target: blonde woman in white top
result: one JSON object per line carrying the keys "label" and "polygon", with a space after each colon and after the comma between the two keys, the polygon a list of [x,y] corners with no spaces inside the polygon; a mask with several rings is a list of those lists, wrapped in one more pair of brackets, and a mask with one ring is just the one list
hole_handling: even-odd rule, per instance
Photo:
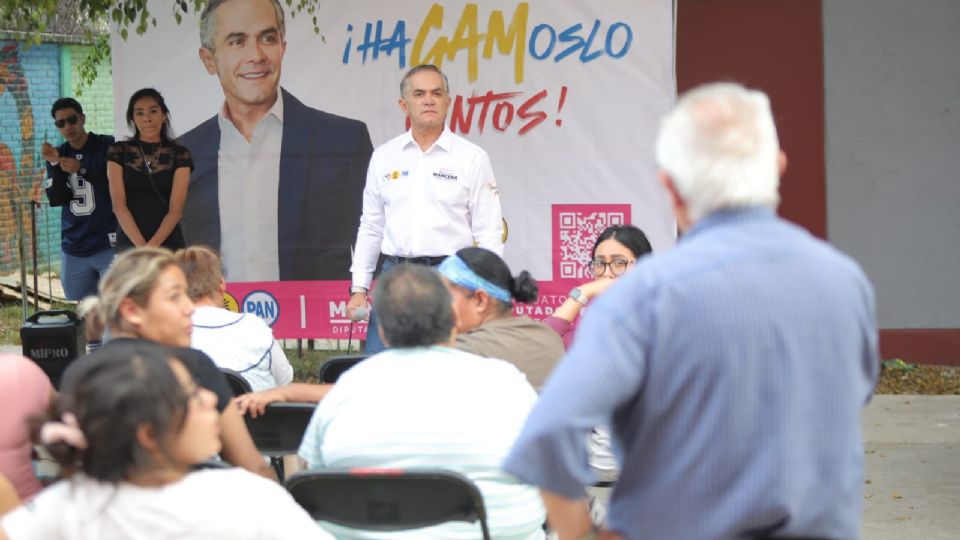
{"label": "blonde woman in white top", "polygon": [[211,249],[200,246],[192,246],[177,252],[175,256],[188,279],[188,294],[196,307],[192,315],[193,328],[191,346],[204,352],[212,358],[218,367],[234,370],[249,382],[255,392],[289,384],[293,378],[293,369],[268,325],[253,314],[235,313],[223,308],[223,297],[226,287],[219,256]]}

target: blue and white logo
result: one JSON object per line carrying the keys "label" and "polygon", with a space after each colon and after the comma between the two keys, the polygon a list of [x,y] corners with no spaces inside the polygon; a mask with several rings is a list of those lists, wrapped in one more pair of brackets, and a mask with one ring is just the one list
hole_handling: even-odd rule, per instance
{"label": "blue and white logo", "polygon": [[255,315],[271,326],[278,320],[280,312],[279,304],[274,296],[268,292],[261,290],[255,290],[245,296],[242,303],[242,311],[246,313],[251,313]]}

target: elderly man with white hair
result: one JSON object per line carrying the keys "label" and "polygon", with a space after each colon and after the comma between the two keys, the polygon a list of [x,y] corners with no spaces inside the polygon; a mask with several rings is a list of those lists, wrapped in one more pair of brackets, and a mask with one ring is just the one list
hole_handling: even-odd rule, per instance
{"label": "elderly man with white hair", "polygon": [[[765,94],[733,84],[711,84],[686,93],[662,122],[656,144],[660,178],[669,193],[682,235],[675,249],[643,259],[591,308],[570,351],[551,376],[503,468],[541,489],[553,526],[562,540],[582,538],[731,539],[801,538],[846,539],[859,537],[863,474],[863,450],[860,432],[861,411],[872,392],[879,368],[873,288],[856,263],[810,233],[777,217],[778,183],[787,161],[779,146],[769,102]],[[604,424],[612,425],[615,449],[623,471],[610,499],[609,530],[598,530],[589,522],[583,488],[593,482],[584,441],[592,427]]]}

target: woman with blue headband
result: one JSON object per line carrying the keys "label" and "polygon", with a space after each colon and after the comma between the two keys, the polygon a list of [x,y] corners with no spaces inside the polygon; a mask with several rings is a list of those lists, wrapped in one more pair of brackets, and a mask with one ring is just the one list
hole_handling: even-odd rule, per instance
{"label": "woman with blue headband", "polygon": [[564,351],[562,340],[551,328],[526,316],[513,317],[513,301],[531,303],[537,300],[538,291],[536,282],[526,270],[513,278],[507,265],[498,255],[486,249],[472,247],[462,249],[444,261],[438,268],[452,294],[457,318],[457,348],[482,356],[506,360],[522,371],[535,388],[542,386],[548,374],[563,355]]}

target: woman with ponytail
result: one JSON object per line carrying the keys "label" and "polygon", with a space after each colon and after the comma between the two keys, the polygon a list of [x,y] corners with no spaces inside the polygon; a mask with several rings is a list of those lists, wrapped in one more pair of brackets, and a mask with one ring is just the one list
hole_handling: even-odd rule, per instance
{"label": "woman with ponytail", "polygon": [[42,491],[32,502],[0,517],[0,540],[138,538],[244,539],[329,538],[280,485],[238,468],[191,471],[194,466],[220,451],[217,395],[198,385],[182,361],[167,354],[169,350],[148,342],[120,347],[108,346],[75,365],[70,378],[64,381],[62,393],[45,414],[35,418],[34,438],[60,463],[63,479]]}
{"label": "woman with ponytail", "polygon": [[564,354],[563,344],[557,333],[545,325],[524,316],[514,317],[513,302],[534,303],[538,297],[537,283],[526,270],[514,277],[504,261],[492,251],[477,247],[462,248],[437,267],[452,294],[457,318],[457,348],[478,355],[505,360],[513,364],[526,375],[531,385],[539,389],[554,366]]}

